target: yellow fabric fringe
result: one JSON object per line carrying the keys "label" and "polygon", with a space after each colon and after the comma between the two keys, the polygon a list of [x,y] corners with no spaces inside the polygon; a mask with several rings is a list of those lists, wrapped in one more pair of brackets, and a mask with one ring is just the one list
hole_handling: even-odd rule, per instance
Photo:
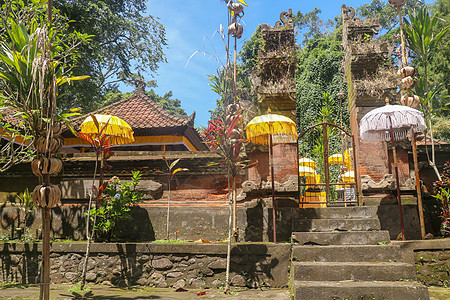
{"label": "yellow fabric fringe", "polygon": [[[128,144],[134,142],[134,133],[132,129],[126,122],[119,118],[115,116],[107,115],[95,115],[101,129],[106,123],[108,125],[102,133],[102,134],[111,136],[110,140],[109,140],[111,144]],[[98,134],[98,130],[91,116],[89,116],[81,125],[80,129],[82,133],[93,134]]]}
{"label": "yellow fabric fringe", "polygon": [[272,134],[272,140],[274,144],[285,143],[292,143],[298,140],[298,136],[295,122],[285,116],[273,114],[265,114],[267,115],[258,116],[254,118],[249,122],[245,128],[246,129],[247,139],[251,142],[257,144],[269,144],[269,138]]}

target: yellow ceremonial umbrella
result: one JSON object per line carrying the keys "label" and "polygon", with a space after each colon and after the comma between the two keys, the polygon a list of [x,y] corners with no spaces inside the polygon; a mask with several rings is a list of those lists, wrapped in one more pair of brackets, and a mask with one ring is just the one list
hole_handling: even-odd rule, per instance
{"label": "yellow ceremonial umbrella", "polygon": [[355,171],[351,170],[346,172],[342,175],[342,179],[344,183],[355,182],[355,177],[354,172]]}
{"label": "yellow ceremonial umbrella", "polygon": [[98,127],[101,129],[106,125],[106,128],[102,132],[103,135],[110,136],[109,142],[114,145],[123,144],[128,144],[134,142],[134,133],[131,127],[124,121],[116,116],[96,114],[94,116],[99,126],[96,126],[95,122],[91,115],[86,118],[81,125],[80,130],[82,133],[91,134],[98,134],[99,132]]}
{"label": "yellow ceremonial umbrella", "polygon": [[305,166],[300,166],[299,169],[299,175],[302,176],[315,176],[316,172],[315,170],[309,167]]}
{"label": "yellow ceremonial umbrella", "polygon": [[299,169],[299,176],[304,177],[306,177],[306,181],[308,184],[312,184],[316,182],[316,171],[313,169],[309,167],[305,166],[300,166]]}
{"label": "yellow ceremonial umbrella", "polygon": [[[83,122],[80,127],[80,131],[85,134],[92,135],[98,135],[100,130],[102,136],[109,136],[108,142],[112,145],[124,144],[128,144],[134,142],[134,133],[131,127],[124,121],[116,116],[96,114],[97,115],[90,114]],[[99,187],[103,180],[103,173],[104,163],[105,157],[102,151],[100,170]]]}
{"label": "yellow ceremonial umbrella", "polygon": [[273,239],[276,244],[276,207],[275,203],[274,180],[273,155],[273,144],[286,143],[293,143],[297,141],[298,137],[296,123],[292,120],[284,116],[276,114],[271,114],[270,108],[267,114],[255,117],[245,127],[247,138],[250,142],[257,144],[269,145],[269,152],[271,164],[272,190],[273,210]]}
{"label": "yellow ceremonial umbrella", "polygon": [[299,159],[299,166],[303,166],[310,167],[310,168],[315,169],[316,165],[316,163],[312,160],[306,157],[303,157]]}
{"label": "yellow ceremonial umbrella", "polygon": [[349,148],[345,150],[344,149],[343,159],[343,163],[347,168],[348,170],[352,170],[352,162],[353,148]]}
{"label": "yellow ceremonial umbrella", "polygon": [[329,164],[334,164],[338,165],[339,164],[343,164],[344,162],[343,155],[339,153],[333,155],[329,157],[328,156],[328,160]]}

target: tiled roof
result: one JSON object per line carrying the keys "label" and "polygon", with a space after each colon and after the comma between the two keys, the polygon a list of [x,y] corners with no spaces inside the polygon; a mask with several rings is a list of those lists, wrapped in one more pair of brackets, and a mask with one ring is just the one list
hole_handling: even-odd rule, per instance
{"label": "tiled roof", "polygon": [[[418,146],[427,145],[431,145],[431,138],[428,134],[426,137],[426,142],[425,139],[425,135],[422,133],[421,133],[416,136],[416,142]],[[445,141],[434,138],[433,140],[435,145],[448,145],[449,143]]]}
{"label": "tiled roof", "polygon": [[[146,94],[141,91],[136,91],[133,95],[120,101],[104,107],[92,112],[94,114],[110,114],[119,117],[131,126],[133,130],[140,129],[151,129],[174,128],[188,126],[193,127],[193,121],[172,115],[163,109],[146,95]],[[78,130],[82,122],[89,114],[73,119],[74,128]]]}
{"label": "tiled roof", "polygon": [[2,116],[1,119],[1,120],[12,125],[16,126],[20,125],[18,124],[24,121],[19,117],[13,115],[17,113],[18,112],[14,110],[9,108],[5,108],[0,112]]}

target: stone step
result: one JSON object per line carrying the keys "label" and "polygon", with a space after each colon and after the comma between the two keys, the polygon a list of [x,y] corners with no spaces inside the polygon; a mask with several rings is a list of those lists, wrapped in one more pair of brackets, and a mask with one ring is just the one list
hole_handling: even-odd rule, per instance
{"label": "stone step", "polygon": [[337,281],[348,280],[371,281],[403,281],[407,280],[412,281],[416,280],[415,266],[407,263],[387,262],[293,262],[294,280],[317,281]]}
{"label": "stone step", "polygon": [[368,281],[337,281],[333,282],[315,281],[294,281],[294,299],[299,300],[333,300],[366,300],[370,299],[381,300],[429,300],[430,298],[426,287],[416,282],[410,282]]}
{"label": "stone step", "polygon": [[337,207],[315,208],[299,208],[298,212],[297,219],[342,219],[365,218],[377,218],[377,206],[357,206],[353,207]]}
{"label": "stone step", "polygon": [[351,245],[353,246],[345,245],[316,246],[301,245],[303,246],[293,245],[293,261],[304,261],[335,262],[362,262],[360,261],[369,262],[401,262],[401,255],[400,246],[396,245]]}
{"label": "stone step", "polygon": [[389,243],[390,237],[389,232],[384,230],[378,231],[347,231],[325,232],[293,232],[292,237],[294,241],[302,245],[306,244],[319,245],[376,245],[380,243]]}
{"label": "stone step", "polygon": [[357,219],[297,219],[293,220],[292,224],[292,228],[293,232],[299,231],[301,232],[305,232],[309,231],[314,232],[327,232],[335,230],[346,231],[366,231],[379,230],[381,229],[380,222],[378,218],[359,218]]}

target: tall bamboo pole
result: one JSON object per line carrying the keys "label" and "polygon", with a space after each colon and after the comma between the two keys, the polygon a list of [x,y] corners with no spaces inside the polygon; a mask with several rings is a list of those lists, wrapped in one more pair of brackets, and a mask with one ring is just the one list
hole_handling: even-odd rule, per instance
{"label": "tall bamboo pole", "polygon": [[[40,292],[40,299],[49,300],[50,298],[50,219],[51,209],[47,206],[41,208],[42,215],[43,221],[42,228],[43,226],[43,245],[42,252],[43,266],[41,279]],[[48,26],[50,27],[52,22],[52,0],[48,0],[47,7]],[[44,185],[46,186],[50,185],[50,175],[46,175],[44,178]],[[53,110],[49,102],[49,106],[50,110],[46,113],[50,114],[46,117],[53,119]],[[48,49],[52,46],[49,44]],[[53,136],[51,134],[50,138]]]}
{"label": "tall bamboo pole", "polygon": [[421,235],[422,239],[424,239],[426,234],[425,229],[424,218],[422,201],[421,188],[419,173],[418,167],[417,148],[416,139],[414,131],[411,128],[411,141],[413,153],[414,166],[415,176],[417,195],[418,209],[419,215],[419,219],[421,231]]}
{"label": "tall bamboo pole", "polygon": [[402,60],[403,67],[408,65],[407,59],[406,46],[405,36],[403,30],[403,26],[401,14],[401,7],[398,7],[397,9],[398,11],[400,28],[401,42]]}

